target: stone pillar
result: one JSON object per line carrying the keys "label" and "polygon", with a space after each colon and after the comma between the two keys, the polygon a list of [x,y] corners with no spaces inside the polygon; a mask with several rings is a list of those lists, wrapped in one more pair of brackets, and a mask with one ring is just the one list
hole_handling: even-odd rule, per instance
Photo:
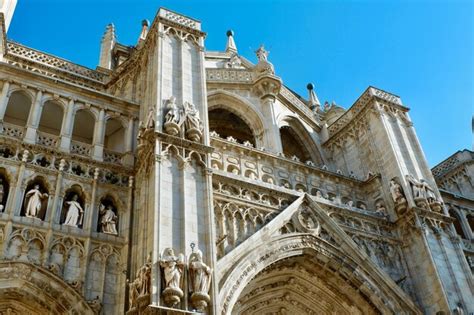
{"label": "stone pillar", "polygon": [[122,161],[124,165],[129,166],[133,166],[134,159],[133,148],[134,125],[134,118],[129,116],[129,120],[125,136],[125,146],[124,151],[125,153]]}
{"label": "stone pillar", "polygon": [[74,122],[74,113],[75,101],[71,99],[68,104],[65,115],[65,117],[62,124],[61,131],[60,145],[59,149],[64,152],[69,152],[70,150],[71,141]]}
{"label": "stone pillar", "polygon": [[12,197],[12,206],[9,212],[9,216],[10,220],[13,216],[17,215],[20,215],[23,195],[24,195],[22,191],[22,184],[26,165],[27,157],[28,159],[29,152],[28,150],[24,150],[22,156],[22,158],[18,174],[16,186],[15,191]]}
{"label": "stone pillar", "polygon": [[93,144],[94,145],[93,152],[93,159],[100,161],[104,160],[103,159],[104,144],[105,126],[105,110],[101,109],[99,113],[99,117],[95,128]]}
{"label": "stone pillar", "polygon": [[267,128],[266,132],[267,136],[267,143],[269,151],[276,153],[282,153],[283,151],[279,129],[277,124],[275,111],[274,106],[275,98],[271,96],[267,96],[262,99],[262,106],[263,112],[265,116],[268,120],[267,121]]}
{"label": "stone pillar", "polygon": [[42,106],[42,98],[43,94],[41,90],[38,90],[35,100],[29,114],[28,118],[26,134],[24,138],[24,141],[28,143],[34,144],[36,141],[36,134],[39,122],[41,116]]}
{"label": "stone pillar", "polygon": [[0,132],[3,132],[3,124],[4,118],[8,104],[9,100],[9,95],[10,83],[6,80],[3,85],[2,90],[0,96]]}
{"label": "stone pillar", "polygon": [[54,217],[61,217],[57,215],[56,214],[58,210],[58,206],[62,184],[63,173],[66,162],[64,159],[61,159],[59,167],[59,170],[57,178],[54,196],[53,203],[51,210],[47,218],[44,220],[48,222],[51,227],[53,223],[56,223],[61,224],[60,220],[56,221],[58,222],[54,222]]}

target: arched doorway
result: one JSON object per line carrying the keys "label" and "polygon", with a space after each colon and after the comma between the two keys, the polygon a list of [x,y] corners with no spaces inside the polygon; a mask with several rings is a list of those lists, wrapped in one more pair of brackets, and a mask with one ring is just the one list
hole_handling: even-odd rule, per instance
{"label": "arched doorway", "polygon": [[287,258],[272,264],[263,270],[249,282],[241,294],[232,312],[234,314],[270,314],[287,315],[294,314],[379,314],[377,308],[362,294],[340,277],[335,276],[331,271],[314,262],[310,254],[303,255]]}
{"label": "arched doorway", "polygon": [[30,314],[34,315],[49,314],[93,314],[93,311],[81,295],[64,282],[60,278],[48,271],[40,267],[35,266],[29,263],[6,261],[0,263],[0,314]]}
{"label": "arched doorway", "polygon": [[[265,229],[261,229],[233,250],[218,260],[216,268],[216,276],[219,287],[219,306],[221,314],[276,314],[283,313],[308,314],[306,309],[315,311],[314,314],[326,314],[333,304],[335,313],[350,314],[422,314],[409,296],[377,265],[361,253],[360,249],[350,238],[311,197],[306,194],[296,200],[266,225]],[[315,301],[314,295],[307,292],[313,291],[321,302]],[[295,310],[295,304],[299,305],[299,311]]]}

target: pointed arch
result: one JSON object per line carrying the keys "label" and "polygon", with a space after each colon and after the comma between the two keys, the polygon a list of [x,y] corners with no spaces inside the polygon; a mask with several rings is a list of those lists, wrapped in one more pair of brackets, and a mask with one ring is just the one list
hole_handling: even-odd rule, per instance
{"label": "pointed arch", "polygon": [[295,115],[287,115],[278,118],[278,126],[280,130],[281,141],[282,141],[283,152],[287,158],[291,158],[294,154],[301,162],[305,162],[309,160],[313,161],[316,165],[322,165],[323,161],[321,153],[317,145],[302,122]]}
{"label": "pointed arch", "polygon": [[208,92],[208,109],[209,113],[214,110],[223,110],[236,116],[247,125],[255,140],[253,144],[257,147],[264,147],[264,129],[265,131],[264,119],[257,107],[242,97],[227,91],[221,90]]}

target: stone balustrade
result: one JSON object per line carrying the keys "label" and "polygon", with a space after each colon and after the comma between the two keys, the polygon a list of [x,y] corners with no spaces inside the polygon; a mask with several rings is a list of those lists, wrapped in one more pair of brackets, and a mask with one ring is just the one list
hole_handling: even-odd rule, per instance
{"label": "stone balustrade", "polygon": [[367,194],[363,187],[369,182],[372,177],[363,180],[343,174],[339,171],[331,171],[325,166],[317,166],[310,162],[304,163],[297,160],[268,152],[235,142],[213,136],[210,143],[215,149],[211,156],[211,164],[214,169],[229,173],[247,181],[256,181],[261,185],[271,185],[273,189],[285,191],[307,192],[312,195],[317,195],[331,203],[345,206],[363,213],[375,213],[375,211],[366,209],[375,209],[375,200],[367,200]]}

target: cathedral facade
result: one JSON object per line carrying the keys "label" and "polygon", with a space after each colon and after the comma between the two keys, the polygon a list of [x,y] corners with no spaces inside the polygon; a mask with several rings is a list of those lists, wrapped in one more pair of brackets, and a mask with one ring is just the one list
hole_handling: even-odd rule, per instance
{"label": "cathedral facade", "polygon": [[466,150],[458,152],[431,170],[427,163],[408,112],[400,97],[375,87],[368,87],[349,109],[319,101],[314,85],[308,84],[308,97],[299,96],[283,83],[263,45],[256,52],[258,62],[253,63],[238,53],[232,30],[228,32],[224,51],[206,51],[201,22],[162,7],[151,24],[144,20],[135,47],[117,43],[114,25],[108,25],[101,41],[98,68],[90,69],[7,39],[6,33],[17,1],[5,0],[0,5],[0,208],[0,314],[452,314],[474,314],[474,153]]}

